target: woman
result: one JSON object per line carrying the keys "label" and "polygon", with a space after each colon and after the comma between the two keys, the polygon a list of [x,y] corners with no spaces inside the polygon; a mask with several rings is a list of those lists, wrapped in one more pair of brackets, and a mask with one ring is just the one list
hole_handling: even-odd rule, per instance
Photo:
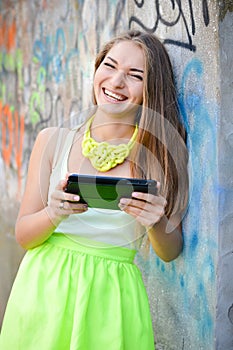
{"label": "woman", "polygon": [[[143,237],[147,235],[157,255],[166,262],[176,259],[182,249],[181,219],[186,205],[187,184],[186,153],[184,142],[184,131],[179,119],[172,69],[168,55],[164,47],[155,36],[137,31],[131,31],[107,43],[96,58],[93,89],[95,112],[84,124],[72,130],[49,128],[40,132],[34,146],[29,165],[27,182],[16,225],[16,240],[27,250],[14,284],[5,315],[0,340],[0,350],[54,349],[91,350],[105,349],[124,350],[154,349],[153,333],[147,297],[138,268],[133,263],[135,253],[139,248]],[[134,192],[131,198],[122,198],[119,203],[119,210],[97,210],[79,202],[80,197],[66,192],[67,173],[156,179],[159,183],[157,195]]]}

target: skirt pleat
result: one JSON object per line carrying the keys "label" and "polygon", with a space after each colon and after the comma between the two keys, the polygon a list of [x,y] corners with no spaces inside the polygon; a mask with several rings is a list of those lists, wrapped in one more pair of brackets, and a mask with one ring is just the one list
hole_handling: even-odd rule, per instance
{"label": "skirt pleat", "polygon": [[60,234],[53,234],[45,243],[28,251],[23,259],[13,286],[6,310],[0,338],[0,350],[132,350],[154,350],[153,332],[148,300],[139,269],[133,262],[135,251],[124,248],[107,245],[93,245],[91,241],[74,242],[64,235]]}

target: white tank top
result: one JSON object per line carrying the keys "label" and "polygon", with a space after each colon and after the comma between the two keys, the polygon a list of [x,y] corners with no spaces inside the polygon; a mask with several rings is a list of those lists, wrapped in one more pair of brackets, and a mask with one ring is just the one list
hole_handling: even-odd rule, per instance
{"label": "white tank top", "polygon": [[[72,214],[61,222],[56,228],[54,232],[66,234],[68,238],[81,241],[85,238],[94,242],[109,244],[116,246],[120,246],[138,250],[141,245],[142,239],[146,231],[141,225],[139,225],[133,217],[120,210],[114,210],[94,208],[88,208],[88,210],[81,214]],[[60,147],[59,142],[59,138],[54,158],[56,163],[53,167],[50,182],[48,200],[49,202],[52,193],[60,180],[65,178],[66,173],[68,172],[68,159],[74,137],[77,131],[77,127],[68,133],[60,155],[58,156]]]}

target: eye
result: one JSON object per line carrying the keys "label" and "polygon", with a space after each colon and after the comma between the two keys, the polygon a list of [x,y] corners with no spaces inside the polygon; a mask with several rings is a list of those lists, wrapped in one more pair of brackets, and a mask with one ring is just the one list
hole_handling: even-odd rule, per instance
{"label": "eye", "polygon": [[113,69],[115,68],[115,66],[109,63],[105,62],[104,65],[109,67]]}
{"label": "eye", "polygon": [[139,75],[135,74],[129,74],[129,76],[137,80],[143,81],[143,77]]}

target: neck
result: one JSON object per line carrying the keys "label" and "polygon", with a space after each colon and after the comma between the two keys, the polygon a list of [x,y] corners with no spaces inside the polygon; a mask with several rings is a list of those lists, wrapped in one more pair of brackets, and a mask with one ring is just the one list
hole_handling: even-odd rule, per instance
{"label": "neck", "polygon": [[120,140],[122,143],[124,139],[127,140],[131,138],[135,128],[134,117],[126,116],[119,118],[103,114],[100,112],[95,114],[95,116],[91,126],[91,136],[98,142],[114,140]]}

